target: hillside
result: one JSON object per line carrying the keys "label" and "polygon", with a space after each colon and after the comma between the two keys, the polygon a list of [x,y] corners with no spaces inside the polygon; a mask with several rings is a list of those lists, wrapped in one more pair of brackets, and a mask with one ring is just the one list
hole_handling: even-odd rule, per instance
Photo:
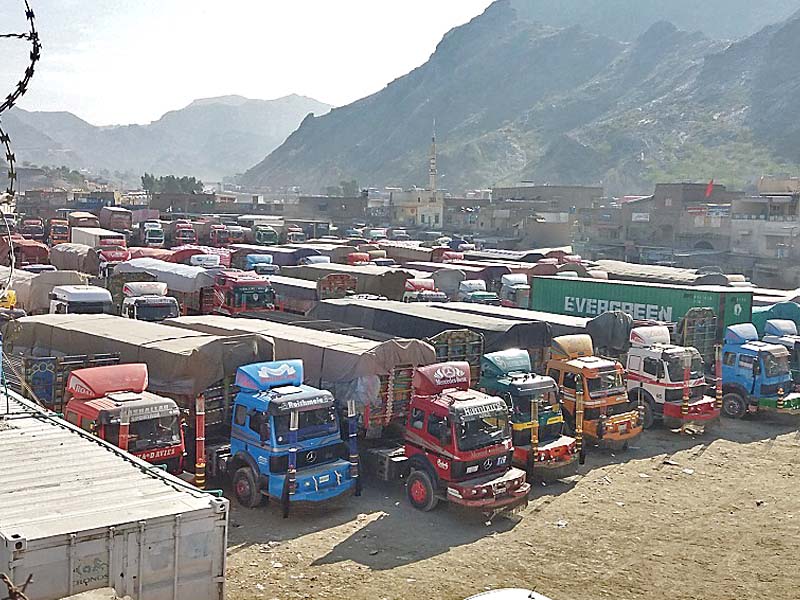
{"label": "hillside", "polygon": [[658,21],[669,21],[681,29],[692,31],[701,31],[710,37],[718,39],[735,39],[745,37],[755,33],[764,27],[784,20],[800,9],[800,0],[662,0],[513,0],[514,6],[523,17],[556,27],[566,27],[580,25],[590,31],[621,40],[633,41]]}
{"label": "hillside", "polygon": [[325,114],[331,107],[310,98],[293,95],[273,100],[252,100],[238,96],[228,96],[197,100],[182,109],[169,112],[150,124],[103,127],[96,127],[67,112],[31,112],[15,108],[4,117],[4,125],[11,136],[18,160],[45,165],[66,165],[73,168],[84,168],[96,172],[105,171],[132,172],[136,177],[145,171],[161,174],[192,174],[204,179],[216,179],[242,171],[280,145],[308,113]]}
{"label": "hillside", "polygon": [[800,16],[796,15],[733,44],[713,40],[700,33],[688,33],[667,22],[657,22],[630,43],[622,43],[577,27],[561,29],[535,23],[514,8],[521,0],[499,0],[471,22],[447,33],[428,62],[373,95],[321,117],[308,117],[283,145],[244,175],[243,183],[256,186],[299,185],[311,193],[343,179],[355,178],[363,185],[410,185],[424,182],[431,125],[436,121],[441,186],[453,190],[531,179],[555,183],[602,183],[611,192],[651,192],[653,182],[669,179],[709,180],[741,186],[765,173],[798,170],[800,151],[796,143],[800,109]]}

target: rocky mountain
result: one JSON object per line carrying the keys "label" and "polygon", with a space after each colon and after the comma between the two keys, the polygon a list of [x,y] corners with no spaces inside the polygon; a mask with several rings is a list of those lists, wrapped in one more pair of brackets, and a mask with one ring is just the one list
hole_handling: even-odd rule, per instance
{"label": "rocky mountain", "polygon": [[[654,23],[631,42],[621,42],[576,26],[559,29],[533,21],[531,9],[547,4],[529,1],[520,11],[521,0],[499,0],[472,21],[449,32],[426,63],[375,94],[321,117],[307,117],[286,142],[243,176],[244,184],[273,187],[297,185],[310,192],[344,179],[356,178],[362,185],[407,185],[424,183],[431,127],[435,119],[441,186],[455,191],[498,183],[517,183],[522,179],[556,183],[603,183],[609,192],[649,192],[655,180],[710,180],[741,186],[765,173],[798,171],[800,148],[796,143],[800,112],[800,14],[734,43],[716,41],[700,33],[690,33],[664,21]],[[672,5],[648,0],[602,0],[608,7]],[[722,11],[719,23],[729,18],[718,0],[706,2]],[[560,2],[566,7],[597,2]],[[725,0],[725,6],[743,4],[738,0]]]}
{"label": "rocky mountain", "polygon": [[188,174],[211,180],[243,171],[282,143],[308,113],[325,114],[331,106],[306,97],[292,95],[274,100],[253,100],[238,96],[227,96],[197,100],[182,109],[169,112],[150,124],[103,127],[96,127],[67,112],[31,112],[15,108],[3,117],[3,124],[11,137],[18,160],[41,165],[66,165],[73,168],[85,168],[92,171],[129,172],[137,177],[145,171],[157,174]]}
{"label": "rocky mountain", "polygon": [[669,21],[680,29],[703,32],[710,37],[720,39],[736,39],[753,34],[768,25],[784,20],[800,9],[800,0],[563,0],[513,0],[514,8],[526,18],[557,27],[569,27],[577,24],[590,31],[625,41],[633,41],[655,23],[661,21]]}

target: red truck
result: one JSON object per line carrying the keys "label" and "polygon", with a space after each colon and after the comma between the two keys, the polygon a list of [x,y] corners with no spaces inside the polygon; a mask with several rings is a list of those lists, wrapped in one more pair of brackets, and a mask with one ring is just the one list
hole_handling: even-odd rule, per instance
{"label": "red truck", "polygon": [[96,435],[100,438],[148,462],[165,466],[172,474],[180,474],[183,470],[183,460],[185,453],[185,444],[179,409],[175,401],[146,391],[148,380],[147,365],[140,363],[130,363],[73,370],[69,375],[65,389],[66,403],[64,410],[66,420]]}
{"label": "red truck", "polygon": [[26,239],[18,234],[12,234],[10,237],[6,235],[0,237],[0,264],[8,266],[11,264],[12,247],[14,260],[16,267],[34,264],[49,264],[49,248],[43,243],[30,239]]}
{"label": "red truck", "polygon": [[193,224],[197,232],[198,244],[214,247],[222,247],[227,245],[230,241],[227,227],[222,224],[210,221],[198,221]]}
{"label": "red truck", "polygon": [[49,220],[47,230],[47,240],[50,246],[54,246],[63,243],[70,243],[70,228],[67,220],[54,218]]}
{"label": "red truck", "polygon": [[40,242],[43,242],[45,237],[44,224],[41,218],[25,218],[19,227],[19,232],[24,238]]}
{"label": "red truck", "polygon": [[196,243],[198,238],[197,234],[193,225],[189,220],[183,219],[178,219],[168,223],[165,231],[166,241],[169,247],[173,247]]}
{"label": "red truck", "polygon": [[405,479],[408,498],[413,507],[423,511],[432,510],[442,500],[493,514],[525,507],[530,486],[524,471],[512,466],[513,449],[508,406],[501,398],[470,389],[470,365],[466,362],[450,362],[417,367],[412,378],[412,394],[402,426],[402,440],[398,443],[387,442],[367,449],[365,456],[365,467],[374,469],[380,479],[387,480]]}

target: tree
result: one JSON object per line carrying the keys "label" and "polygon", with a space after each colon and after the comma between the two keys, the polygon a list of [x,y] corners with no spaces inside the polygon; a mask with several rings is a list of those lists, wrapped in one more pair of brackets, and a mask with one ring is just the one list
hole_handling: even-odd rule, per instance
{"label": "tree", "polygon": [[178,177],[172,175],[162,176],[158,178],[151,174],[145,173],[141,178],[142,188],[151,193],[177,193],[196,194],[202,192],[203,188],[203,182],[193,177],[186,176]]}

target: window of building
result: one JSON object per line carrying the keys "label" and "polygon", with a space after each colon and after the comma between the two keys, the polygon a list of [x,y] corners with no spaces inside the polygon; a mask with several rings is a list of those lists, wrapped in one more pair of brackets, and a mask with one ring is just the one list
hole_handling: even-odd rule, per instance
{"label": "window of building", "polygon": [[439,224],[440,220],[440,218],[438,214],[437,213],[434,217],[434,222],[437,226]]}

